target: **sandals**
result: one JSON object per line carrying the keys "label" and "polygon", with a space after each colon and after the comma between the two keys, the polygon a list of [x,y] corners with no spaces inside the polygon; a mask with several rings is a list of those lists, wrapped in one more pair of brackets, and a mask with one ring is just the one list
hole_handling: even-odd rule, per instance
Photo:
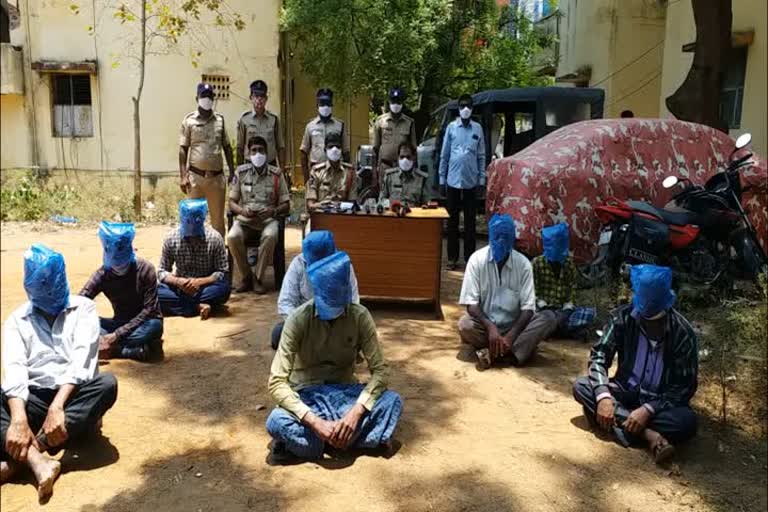
{"label": "sandals", "polygon": [[489,349],[485,348],[476,351],[475,353],[478,359],[476,366],[477,371],[484,371],[491,367],[492,363]]}

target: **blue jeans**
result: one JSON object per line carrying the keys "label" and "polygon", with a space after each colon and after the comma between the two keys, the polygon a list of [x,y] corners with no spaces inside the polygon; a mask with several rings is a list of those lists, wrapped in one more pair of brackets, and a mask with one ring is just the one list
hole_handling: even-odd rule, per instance
{"label": "blue jeans", "polygon": [[[363,417],[354,436],[351,448],[377,448],[391,439],[402,412],[402,399],[396,392],[386,390],[379,398],[370,412]],[[298,457],[306,459],[321,459],[324,449],[324,442],[308,427],[290,413],[278,407],[271,412],[266,423],[267,432],[277,441],[284,443],[288,451]],[[336,421],[342,418],[353,406],[365,386],[361,384],[328,384],[307,387],[298,392],[301,399],[316,415],[327,421]]]}
{"label": "blue jeans", "polygon": [[[151,318],[146,320],[142,323],[128,335],[118,341],[118,356],[123,348],[134,348],[146,345],[154,348],[161,343],[163,331],[163,323],[162,319]],[[100,318],[100,324],[101,328],[108,333],[112,333],[120,327],[126,324],[129,320],[118,319],[114,318]]]}
{"label": "blue jeans", "polygon": [[189,317],[198,315],[198,305],[202,303],[210,305],[213,307],[220,306],[226,303],[229,298],[231,290],[231,286],[227,279],[220,279],[213,283],[203,288],[194,296],[188,295],[175,287],[163,283],[159,283],[158,288],[158,296],[162,312],[164,316],[180,316]]}

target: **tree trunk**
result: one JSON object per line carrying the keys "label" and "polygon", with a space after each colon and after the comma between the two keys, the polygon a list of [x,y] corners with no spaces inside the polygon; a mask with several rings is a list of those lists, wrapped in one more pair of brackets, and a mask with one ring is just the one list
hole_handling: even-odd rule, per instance
{"label": "tree trunk", "polygon": [[707,125],[728,133],[728,126],[720,117],[719,108],[721,87],[728,54],[730,47],[732,17],[731,0],[691,0],[692,4],[697,34],[695,52],[692,66],[685,80],[675,93],[666,99],[666,104],[670,112],[679,119]]}
{"label": "tree trunk", "polygon": [[146,58],[146,30],[147,18],[146,14],[147,0],[142,0],[141,5],[141,39],[139,65],[139,82],[136,96],[132,98],[134,109],[133,122],[134,120],[134,196],[133,200],[134,208],[135,220],[140,220],[142,211],[141,182],[142,182],[141,159],[141,129],[140,106],[144,83]]}

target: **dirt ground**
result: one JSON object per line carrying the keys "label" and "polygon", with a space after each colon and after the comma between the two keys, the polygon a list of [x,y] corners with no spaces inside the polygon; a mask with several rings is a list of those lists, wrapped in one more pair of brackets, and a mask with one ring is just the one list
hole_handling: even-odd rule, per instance
{"label": "dirt ground", "polygon": [[[391,388],[402,394],[405,407],[397,438],[403,445],[391,459],[363,456],[283,467],[266,465],[268,437],[263,426],[271,404],[265,386],[273,353],[268,344],[269,330],[276,319],[275,294],[232,298],[228,316],[206,320],[173,318],[165,320],[165,361],[157,365],[115,360],[100,367],[118,376],[119,400],[104,420],[103,438],[90,440],[62,454],[63,471],[50,503],[40,508],[29,474],[2,487],[2,511],[186,511],[483,511],[759,511],[767,509],[766,443],[732,431],[721,435],[705,416],[697,439],[679,450],[675,465],[657,468],[643,450],[622,448],[587,431],[579,406],[571,399],[570,382],[584,371],[589,347],[573,341],[547,341],[530,367],[497,369],[481,373],[456,358],[458,343],[455,326],[461,311],[456,304],[461,277],[457,271],[443,275],[443,321],[436,321],[428,312],[373,308],[382,344],[391,366]],[[27,224],[2,225],[2,319],[26,298],[22,285],[22,252],[33,242],[43,242],[65,254],[71,289],[76,293],[102,259],[95,228],[61,228],[46,226],[32,230]],[[139,255],[157,263],[165,226],[139,228],[136,240]],[[291,256],[300,249],[298,232],[290,230],[286,240]],[[110,314],[109,303],[101,297],[97,302],[101,314]]]}

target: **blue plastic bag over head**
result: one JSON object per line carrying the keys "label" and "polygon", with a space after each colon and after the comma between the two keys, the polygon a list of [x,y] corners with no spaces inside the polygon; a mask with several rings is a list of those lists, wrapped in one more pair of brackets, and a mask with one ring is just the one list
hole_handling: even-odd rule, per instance
{"label": "blue plastic bag over head", "polygon": [[346,252],[339,251],[310,265],[307,271],[308,276],[313,288],[315,305],[319,317],[323,320],[333,320],[342,314],[346,306],[351,302],[352,294],[350,279],[351,262]]}
{"label": "blue plastic bag over head", "polygon": [[488,225],[489,231],[489,242],[493,260],[498,263],[504,260],[514,248],[516,237],[515,223],[511,216],[507,214],[494,214],[491,218]]}
{"label": "blue plastic bag over head", "polygon": [[133,242],[135,235],[135,228],[133,223],[116,223],[103,220],[100,224],[98,234],[103,247],[103,266],[108,269],[125,267],[135,261],[135,256],[133,248]]}
{"label": "blue plastic bag over head", "polygon": [[563,263],[569,255],[569,235],[568,226],[565,222],[556,225],[543,228],[542,235],[544,254],[547,261],[555,263]]}
{"label": "blue plastic bag over head", "polygon": [[669,309],[675,304],[676,296],[672,288],[672,270],[668,267],[645,264],[631,266],[630,275],[633,293],[633,306],[640,316],[646,319],[652,318]]}
{"label": "blue plastic bag over head", "polygon": [[304,239],[302,243],[302,253],[305,261],[308,266],[336,252],[336,247],[333,235],[330,231],[322,230],[310,232]]}
{"label": "blue plastic bag over head", "polygon": [[28,297],[33,306],[51,315],[58,315],[68,306],[70,293],[67,279],[64,259],[61,254],[41,244],[33,244],[24,254],[24,287]]}
{"label": "blue plastic bag over head", "polygon": [[181,233],[182,237],[204,237],[205,231],[205,222],[208,211],[207,201],[203,198],[197,199],[188,199],[180,201],[179,205],[180,223]]}

